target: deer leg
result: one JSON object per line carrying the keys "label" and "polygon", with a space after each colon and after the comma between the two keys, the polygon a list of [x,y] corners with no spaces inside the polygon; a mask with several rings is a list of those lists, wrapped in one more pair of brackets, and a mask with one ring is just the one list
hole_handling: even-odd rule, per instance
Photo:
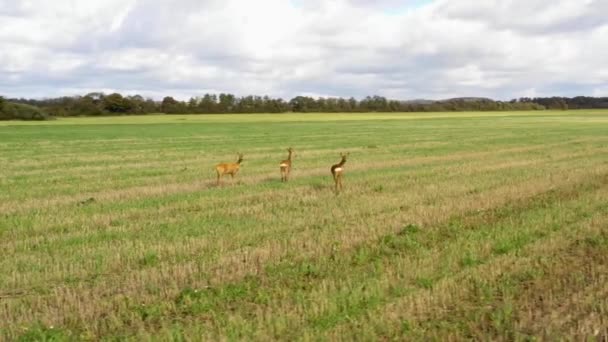
{"label": "deer leg", "polygon": [[339,183],[339,175],[337,174],[332,175],[334,176],[335,188],[335,192],[338,193],[339,191],[338,185]]}
{"label": "deer leg", "polygon": [[217,172],[217,181],[216,183],[218,187],[220,184],[220,180],[221,176],[219,172]]}

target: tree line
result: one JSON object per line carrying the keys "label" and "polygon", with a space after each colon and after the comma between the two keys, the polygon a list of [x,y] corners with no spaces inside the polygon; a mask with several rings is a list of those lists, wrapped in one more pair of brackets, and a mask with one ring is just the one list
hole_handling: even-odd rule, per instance
{"label": "tree line", "polygon": [[520,102],[529,102],[536,103],[545,107],[548,109],[560,109],[564,110],[569,109],[608,109],[608,97],[598,97],[578,96],[573,98],[565,97],[539,97],[531,98],[525,97],[518,100]]}
{"label": "tree line", "polygon": [[435,112],[458,111],[499,111],[590,108],[608,108],[608,98],[581,97],[569,98],[562,97],[540,98],[522,98],[504,102],[483,98],[460,98],[438,101],[423,100],[409,101],[391,100],[381,96],[368,96],[359,100],[352,98],[333,98],[297,96],[288,101],[267,96],[246,96],[238,97],[229,93],[211,94],[191,98],[187,101],[181,101],[169,96],[158,101],[138,95],[124,96],[118,93],[107,94],[95,92],[80,96],[71,96],[43,99],[4,99],[0,97],[0,119],[43,119],[49,116],[87,116],[148,114],[155,113],[178,114],[280,113],[291,112],[301,113],[318,112]]}
{"label": "tree line", "polygon": [[7,101],[0,95],[0,120],[45,120],[49,118],[48,114],[40,108],[36,106],[22,103]]}

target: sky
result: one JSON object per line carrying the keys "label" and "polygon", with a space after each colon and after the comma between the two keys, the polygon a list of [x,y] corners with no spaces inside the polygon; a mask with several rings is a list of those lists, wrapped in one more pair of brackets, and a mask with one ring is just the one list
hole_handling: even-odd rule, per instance
{"label": "sky", "polygon": [[94,91],[119,92],[126,96],[138,94],[156,99],[169,95],[183,100],[206,93],[228,92],[241,96],[255,94],[289,99],[297,95],[359,98],[376,94],[392,99],[441,99],[465,96],[477,96],[505,100],[522,97],[549,96],[608,96],[608,0],[215,0],[0,0],[0,96],[38,98],[79,95]]}

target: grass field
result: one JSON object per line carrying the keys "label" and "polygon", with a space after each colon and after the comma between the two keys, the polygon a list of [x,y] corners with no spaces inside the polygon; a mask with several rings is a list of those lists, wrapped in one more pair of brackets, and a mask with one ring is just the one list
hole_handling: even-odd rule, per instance
{"label": "grass field", "polygon": [[[351,114],[172,116],[64,119],[39,123],[0,121],[0,340],[96,340],[100,339],[165,340],[379,340],[455,339],[514,340],[536,337],[550,339],[607,336],[608,311],[608,111],[502,113]],[[224,186],[215,187],[214,164],[234,161],[239,151],[246,157],[234,184],[226,177]],[[339,161],[339,152],[349,152],[342,194],[335,195],[329,167]],[[281,184],[278,165],[290,145],[296,150],[291,182]]]}

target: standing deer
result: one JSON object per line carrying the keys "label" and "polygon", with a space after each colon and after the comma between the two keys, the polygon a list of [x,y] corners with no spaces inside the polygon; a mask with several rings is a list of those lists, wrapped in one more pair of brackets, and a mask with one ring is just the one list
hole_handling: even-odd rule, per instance
{"label": "standing deer", "polygon": [[348,153],[345,154],[341,153],[340,156],[341,156],[341,160],[338,164],[334,164],[331,168],[331,173],[332,173],[335,184],[335,190],[337,194],[343,187],[342,182],[342,177],[344,169],[343,165],[344,165],[347,159]]}
{"label": "standing deer", "polygon": [[232,179],[234,179],[234,177],[238,172],[240,168],[240,165],[243,160],[243,154],[239,153],[238,154],[238,158],[237,162],[233,163],[221,163],[216,165],[217,179],[217,184],[219,187],[221,177],[226,174],[230,174]]}
{"label": "standing deer", "polygon": [[280,167],[281,179],[283,182],[287,182],[291,170],[292,162],[293,149],[290,147],[286,150],[288,151],[288,155],[287,159],[280,162]]}

